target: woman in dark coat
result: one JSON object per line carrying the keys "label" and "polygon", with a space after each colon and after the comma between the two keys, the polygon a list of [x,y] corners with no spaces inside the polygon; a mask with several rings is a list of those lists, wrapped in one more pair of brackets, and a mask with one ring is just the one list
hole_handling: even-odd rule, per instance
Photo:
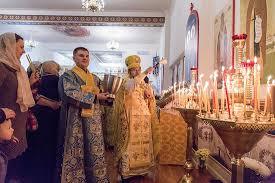
{"label": "woman in dark coat", "polygon": [[30,175],[27,176],[30,178],[29,182],[40,183],[53,183],[53,174],[55,165],[56,155],[57,124],[59,120],[59,109],[60,105],[58,93],[58,83],[59,77],[58,73],[60,69],[60,67],[56,62],[52,61],[47,61],[42,63],[41,70],[41,78],[37,90],[36,100],[37,102],[35,106],[31,109],[33,113],[37,119],[38,123],[38,128],[35,132],[30,132],[28,140],[29,145],[28,154],[28,159],[30,163],[29,170]]}
{"label": "woman in dark coat", "polygon": [[20,58],[24,52],[24,45],[23,38],[13,33],[5,33],[0,36],[0,101],[0,108],[9,108],[16,112],[16,117],[13,119],[12,126],[14,129],[14,136],[20,141],[17,143],[10,141],[5,144],[1,144],[0,147],[1,151],[5,153],[9,161],[8,167],[8,171],[7,176],[14,178],[15,177],[20,176],[20,171],[22,166],[22,162],[20,156],[27,148],[26,132],[26,128],[27,114],[28,108],[34,105],[34,101],[32,95],[30,87],[30,83],[26,72],[22,66],[20,62]]}

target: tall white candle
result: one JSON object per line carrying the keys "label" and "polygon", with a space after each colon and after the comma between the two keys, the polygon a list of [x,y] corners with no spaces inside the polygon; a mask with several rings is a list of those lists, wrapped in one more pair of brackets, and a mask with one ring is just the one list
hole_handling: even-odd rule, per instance
{"label": "tall white candle", "polygon": [[257,72],[258,66],[257,61],[257,57],[255,57],[254,60],[254,112],[256,116],[258,113],[258,83]]}
{"label": "tall white candle", "polygon": [[173,91],[174,95],[174,106],[176,103],[176,81],[173,86],[173,90],[175,91]]}
{"label": "tall white candle", "polygon": [[178,86],[179,84],[178,89],[178,106],[182,105],[181,104],[181,86],[182,82],[179,82]]}
{"label": "tall white candle", "polygon": [[215,106],[216,108],[214,98],[215,96],[211,93],[213,92],[213,88],[215,88],[214,83],[214,74],[211,74],[210,77],[209,76],[211,86],[210,87],[210,96],[209,96],[211,101],[212,98],[212,104],[213,110],[215,110]]}
{"label": "tall white candle", "polygon": [[270,90],[271,96],[271,114],[275,115],[275,80],[273,80],[272,83]]}
{"label": "tall white candle", "polygon": [[[224,91],[225,93],[224,86],[224,81],[225,83],[224,79],[222,81],[222,85],[221,100],[221,110],[223,114],[224,108],[224,93],[225,95]],[[225,68],[223,65],[222,67],[222,77],[223,79],[224,77]]]}
{"label": "tall white candle", "polygon": [[216,113],[219,114],[219,108],[218,93],[218,89],[217,80],[218,74],[218,70],[215,70],[214,75],[214,93],[215,105]]}
{"label": "tall white candle", "polygon": [[267,86],[266,90],[267,88],[266,95],[265,103],[264,110],[264,114],[267,115],[270,111],[270,99],[271,101],[270,92],[270,82],[272,78],[273,77],[269,76],[267,82]]}
{"label": "tall white candle", "polygon": [[208,87],[209,83],[207,82],[205,82],[204,90],[203,94],[204,92],[204,103],[205,111],[208,111],[208,100],[209,102],[208,95]]}
{"label": "tall white candle", "polygon": [[198,93],[197,97],[199,105],[199,112],[201,115],[201,88],[200,83],[199,81],[196,85]]}
{"label": "tall white candle", "polygon": [[250,73],[249,74],[249,70],[247,70],[246,72],[245,70],[244,81],[244,99],[243,104],[244,102],[243,106],[244,104],[244,116],[246,114],[246,110],[247,98],[247,90],[246,92],[247,88],[247,80]]}
{"label": "tall white candle", "polygon": [[260,92],[261,94],[260,89],[261,85],[260,80],[261,72],[261,68],[259,64],[258,63],[257,70],[257,96],[258,102],[257,100],[258,103],[257,108],[258,106],[258,111],[260,111],[260,103],[261,97]]}
{"label": "tall white candle", "polygon": [[234,106],[235,98],[234,100],[235,96],[234,94],[235,92],[235,87],[234,89],[235,85],[235,81],[233,79],[232,84],[232,99],[231,103],[232,107],[231,105],[232,110],[232,114],[234,114]]}

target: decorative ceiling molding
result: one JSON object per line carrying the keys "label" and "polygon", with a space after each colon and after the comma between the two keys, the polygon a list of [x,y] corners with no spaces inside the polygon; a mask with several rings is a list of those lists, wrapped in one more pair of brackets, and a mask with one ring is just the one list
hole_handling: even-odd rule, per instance
{"label": "decorative ceiling molding", "polygon": [[138,17],[116,16],[77,16],[55,15],[22,15],[0,14],[0,23],[5,24],[13,24],[36,25],[63,25],[86,26],[116,26],[147,27],[163,27],[165,22],[165,17]]}

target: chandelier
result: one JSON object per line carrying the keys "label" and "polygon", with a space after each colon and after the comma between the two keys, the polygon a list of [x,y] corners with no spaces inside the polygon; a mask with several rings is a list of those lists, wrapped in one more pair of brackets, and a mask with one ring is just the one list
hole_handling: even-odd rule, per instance
{"label": "chandelier", "polygon": [[119,48],[119,43],[117,41],[113,40],[111,41],[109,41],[106,45],[108,49],[115,50]]}
{"label": "chandelier", "polygon": [[30,49],[35,48],[38,44],[38,42],[32,39],[28,40],[25,40],[24,42],[26,47],[29,47]]}
{"label": "chandelier", "polygon": [[104,0],[82,0],[82,8],[85,9],[87,10],[85,11],[90,11],[94,12],[103,11],[104,9]]}

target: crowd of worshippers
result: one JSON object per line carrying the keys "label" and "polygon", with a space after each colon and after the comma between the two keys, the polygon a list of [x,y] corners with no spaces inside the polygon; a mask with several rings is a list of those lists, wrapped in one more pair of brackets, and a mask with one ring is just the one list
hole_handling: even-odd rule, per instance
{"label": "crowd of worshippers", "polygon": [[54,61],[32,62],[26,72],[22,65],[20,59],[25,52],[24,47],[24,38],[14,33],[5,33],[0,36],[0,183],[8,182],[45,183],[98,183],[110,182],[107,168],[106,151],[112,151],[114,155],[114,161],[122,182],[128,182],[130,177],[148,174],[155,165],[159,149],[159,121],[156,111],[156,103],[152,88],[145,78],[155,70],[151,66],[141,73],[141,58],[137,55],[130,55],[124,60],[128,70],[128,75],[123,78],[123,82],[115,97],[110,99],[109,94],[102,92],[102,81],[95,75],[87,70],[91,59],[88,49],[79,46],[73,50],[73,59],[76,65],[71,69],[59,75],[61,67]]}

